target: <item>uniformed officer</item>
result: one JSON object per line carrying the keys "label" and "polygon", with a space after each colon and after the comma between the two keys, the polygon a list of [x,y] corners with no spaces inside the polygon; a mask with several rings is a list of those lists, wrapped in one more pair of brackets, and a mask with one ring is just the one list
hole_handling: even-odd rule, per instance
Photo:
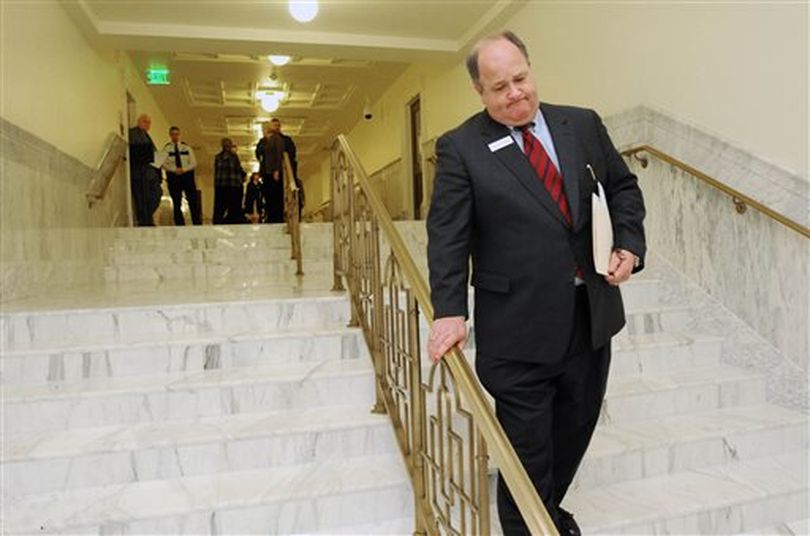
{"label": "uniformed officer", "polygon": [[183,226],[185,223],[181,208],[182,204],[182,195],[185,193],[194,225],[201,225],[201,217],[197,194],[195,178],[196,159],[192,148],[181,140],[181,132],[178,126],[172,126],[169,131],[171,141],[165,144],[158,158],[166,172],[168,188],[173,203],[174,219],[175,225]]}

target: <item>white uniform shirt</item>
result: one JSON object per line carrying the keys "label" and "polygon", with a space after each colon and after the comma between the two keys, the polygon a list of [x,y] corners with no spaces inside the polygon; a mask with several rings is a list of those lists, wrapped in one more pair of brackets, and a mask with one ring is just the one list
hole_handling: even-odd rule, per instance
{"label": "white uniform shirt", "polygon": [[[174,142],[167,142],[156,156],[156,164],[171,173],[176,173],[175,146]],[[196,160],[192,148],[180,140],[177,145],[183,170],[186,172],[193,170],[196,166]]]}

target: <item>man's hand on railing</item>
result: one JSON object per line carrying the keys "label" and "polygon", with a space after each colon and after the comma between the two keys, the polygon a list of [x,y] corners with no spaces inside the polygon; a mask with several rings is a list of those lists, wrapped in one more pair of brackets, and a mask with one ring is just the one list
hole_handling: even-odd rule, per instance
{"label": "man's hand on railing", "polygon": [[462,350],[467,338],[467,328],[464,316],[455,316],[436,319],[432,324],[428,344],[428,353],[431,360],[438,361],[455,345]]}

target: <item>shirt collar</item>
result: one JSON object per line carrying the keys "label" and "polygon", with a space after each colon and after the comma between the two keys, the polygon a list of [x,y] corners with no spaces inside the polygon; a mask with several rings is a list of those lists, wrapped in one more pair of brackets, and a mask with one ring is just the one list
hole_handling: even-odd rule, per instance
{"label": "shirt collar", "polygon": [[[532,122],[528,123],[531,125],[531,130],[535,135],[539,133],[543,128],[547,128],[545,119],[539,107]],[[510,127],[511,130],[518,134],[522,134],[522,126],[516,126],[514,127]]]}

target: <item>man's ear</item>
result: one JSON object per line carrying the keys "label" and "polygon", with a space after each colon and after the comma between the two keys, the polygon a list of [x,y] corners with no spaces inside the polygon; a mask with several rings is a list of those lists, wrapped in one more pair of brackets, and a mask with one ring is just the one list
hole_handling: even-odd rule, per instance
{"label": "man's ear", "polygon": [[473,87],[477,93],[481,96],[483,92],[483,86],[478,82],[473,82]]}

